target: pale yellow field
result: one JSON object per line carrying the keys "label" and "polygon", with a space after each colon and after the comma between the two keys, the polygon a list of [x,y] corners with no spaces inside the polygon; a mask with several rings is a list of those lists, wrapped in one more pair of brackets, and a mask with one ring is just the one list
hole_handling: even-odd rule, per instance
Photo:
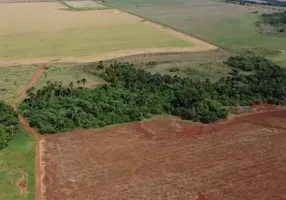
{"label": "pale yellow field", "polygon": [[97,10],[93,11],[73,12],[60,9],[66,8],[65,6],[59,3],[17,3],[15,4],[1,4],[0,9],[0,35],[17,33],[16,34],[22,33],[43,31],[48,32],[59,31],[68,28],[84,27],[88,26],[97,25],[108,25],[131,24],[135,24],[141,21],[140,19],[131,15],[127,14],[114,10]]}
{"label": "pale yellow field", "polygon": [[109,53],[108,57],[112,57],[112,52],[121,56],[137,53],[164,51],[200,51],[214,49],[217,48],[191,37],[149,22],[135,16],[116,10],[98,10],[75,12],[63,10],[64,5],[57,3],[19,3],[17,4],[1,4],[0,9],[0,43],[0,66],[8,65],[12,63],[23,64],[38,62],[45,62],[56,59],[58,60],[73,59],[87,57],[90,61],[94,56],[99,60],[101,55]]}

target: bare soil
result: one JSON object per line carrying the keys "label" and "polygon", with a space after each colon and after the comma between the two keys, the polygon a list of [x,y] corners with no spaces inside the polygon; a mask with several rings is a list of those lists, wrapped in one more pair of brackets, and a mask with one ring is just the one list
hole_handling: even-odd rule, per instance
{"label": "bare soil", "polygon": [[41,155],[41,149],[42,149],[40,145],[41,143],[41,136],[36,130],[31,127],[30,128],[29,122],[21,116],[19,118],[20,123],[25,131],[26,131],[34,136],[35,140],[35,181],[35,200],[39,200],[44,199],[41,197],[42,193],[42,176],[44,172],[42,172]]}
{"label": "bare soil", "polygon": [[21,178],[18,183],[18,186],[21,194],[24,195],[26,194],[27,190],[27,182],[26,178]]}
{"label": "bare soil", "polygon": [[171,117],[150,121],[138,122],[94,130],[76,130],[67,134],[58,134],[45,136],[43,145],[44,155],[42,159],[45,166],[45,175],[43,182],[45,189],[44,199],[68,199],[72,200],[93,199],[157,199],[174,199],[203,200],[207,199],[248,200],[276,199],[280,200],[286,198],[286,167],[286,110],[271,109],[265,106],[267,111],[263,112],[263,108],[258,108],[259,113],[246,114],[235,117],[230,120],[209,125],[194,124]]}

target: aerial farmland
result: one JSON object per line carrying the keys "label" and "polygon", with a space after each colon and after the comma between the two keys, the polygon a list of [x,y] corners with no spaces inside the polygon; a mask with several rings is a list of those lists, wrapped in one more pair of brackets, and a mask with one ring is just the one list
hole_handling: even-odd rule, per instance
{"label": "aerial farmland", "polygon": [[120,199],[141,200],[145,199],[238,200],[286,199],[286,158],[285,154],[286,128],[286,80],[286,43],[283,20],[285,8],[261,5],[241,5],[212,0],[165,0],[46,1],[30,0],[0,0],[0,195],[0,200],[57,200]]}

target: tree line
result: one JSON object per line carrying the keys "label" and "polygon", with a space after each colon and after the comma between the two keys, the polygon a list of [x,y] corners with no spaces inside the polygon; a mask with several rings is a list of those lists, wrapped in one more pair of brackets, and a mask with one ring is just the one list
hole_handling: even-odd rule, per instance
{"label": "tree line", "polygon": [[20,129],[18,122],[18,116],[13,110],[11,107],[4,103],[4,101],[0,101],[0,149],[2,149],[8,146],[9,143],[12,139],[13,135],[18,133]]}
{"label": "tree line", "polygon": [[152,74],[141,69],[129,63],[113,63],[102,72],[101,76],[108,84],[102,86],[97,88],[86,88],[82,82],[80,87],[74,87],[72,81],[69,85],[64,86],[59,82],[48,82],[45,87],[36,91],[33,87],[28,93],[28,98],[24,100],[20,106],[20,110],[23,115],[28,118],[31,126],[35,128],[41,133],[52,133],[69,131],[75,128],[95,128],[115,124],[142,120],[160,114],[171,114],[186,119],[206,123],[212,122],[226,118],[231,108],[238,105],[243,106],[262,103],[281,104],[285,104],[286,94],[286,76],[285,71],[281,67],[270,61],[263,58],[255,57],[230,57],[225,63],[233,68],[232,72],[227,76],[212,84],[209,79],[203,80],[193,80],[190,78],[183,78],[178,76],[162,75],[158,73]]}

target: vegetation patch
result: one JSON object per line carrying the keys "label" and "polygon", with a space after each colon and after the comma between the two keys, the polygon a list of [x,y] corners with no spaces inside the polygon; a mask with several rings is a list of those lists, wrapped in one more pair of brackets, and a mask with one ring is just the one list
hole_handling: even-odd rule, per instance
{"label": "vegetation patch", "polygon": [[195,80],[204,80],[208,77],[212,83],[213,82],[218,81],[221,77],[226,76],[231,72],[231,67],[230,67],[226,65],[221,62],[217,62],[195,61],[191,61],[185,62],[187,61],[183,62],[168,63],[170,62],[163,63],[159,63],[154,65],[147,65],[141,67],[143,68],[147,71],[153,73],[151,74],[159,73],[163,75],[167,75],[174,76],[176,75],[182,77],[186,77],[191,78]]}
{"label": "vegetation patch", "polygon": [[281,53],[283,53],[279,50],[264,48],[253,48],[246,51],[247,52],[243,51],[240,53],[247,53],[249,55],[258,55],[262,57],[272,56],[273,57],[281,56]]}
{"label": "vegetation patch", "polygon": [[[112,5],[148,19],[188,34],[196,36],[196,37],[210,42],[233,52],[240,52],[246,50],[258,48],[264,48],[273,51],[277,50],[286,51],[286,41],[284,37],[279,37],[279,34],[263,34],[255,24],[260,18],[261,13],[273,13],[273,9],[271,7],[255,6],[238,6],[234,4],[227,4],[221,1],[207,0],[176,0],[178,1],[170,0],[135,0],[104,0],[108,5]],[[267,58],[286,66],[286,59],[285,54],[274,55],[266,55]]]}
{"label": "vegetation patch", "polygon": [[63,10],[78,11],[97,10],[100,9],[106,9],[106,6],[102,5],[104,4],[97,3],[93,1],[64,1],[63,3],[68,7],[67,9],[63,9]]}
{"label": "vegetation patch", "polygon": [[60,82],[64,85],[68,85],[71,81],[85,79],[88,81],[86,85],[93,83],[99,82],[99,83],[103,81],[100,77],[96,75],[97,71],[99,71],[99,69],[91,71],[91,69],[98,66],[98,64],[92,63],[88,63],[86,64],[57,64],[49,65],[44,71],[39,78],[35,84],[35,88],[41,88],[45,85],[47,81],[51,82],[55,82],[56,81],[60,83]]}
{"label": "vegetation patch", "polygon": [[[31,126],[36,128],[41,133],[52,133],[68,131],[77,128],[93,128],[102,127],[108,125],[141,120],[147,118],[160,114],[171,114],[189,120],[198,121],[207,123],[219,120],[227,117],[230,108],[234,106],[241,105],[241,106],[254,104],[265,103],[284,104],[286,95],[285,87],[286,85],[286,76],[285,71],[275,64],[268,60],[261,58],[256,58],[232,57],[225,63],[234,68],[229,76],[220,78],[217,82],[211,83],[209,79],[203,80],[194,80],[190,78],[183,78],[176,76],[153,74],[137,68],[128,63],[113,63],[101,73],[101,77],[110,84],[97,88],[85,88],[83,81],[78,83],[80,87],[75,87],[75,83],[67,86],[57,83],[50,82],[43,88],[37,91],[32,88],[28,93],[28,97],[20,106],[21,113],[29,119]],[[250,69],[246,68],[250,63],[253,67]]]}
{"label": "vegetation patch", "polygon": [[286,11],[282,12],[279,12],[267,14],[265,13],[261,15],[260,20],[257,24],[264,33],[278,33],[285,34],[286,32]]}
{"label": "vegetation patch", "polygon": [[7,67],[0,67],[0,100],[2,100],[8,103],[12,103],[12,102],[21,91],[25,85],[27,85],[34,73],[38,67],[37,65],[33,65],[31,66],[27,66]]}
{"label": "vegetation patch", "polygon": [[2,149],[8,146],[14,135],[15,134],[17,134],[20,130],[20,128],[18,122],[18,116],[13,110],[10,106],[6,105],[3,101],[0,101],[0,149]]}
{"label": "vegetation patch", "polygon": [[0,101],[0,186],[0,199],[11,200],[18,200],[16,199],[29,200],[34,199],[34,141],[32,136],[26,134],[21,128],[18,121],[18,116],[13,110],[10,106],[6,105],[3,101]]}
{"label": "vegetation patch", "polygon": [[9,146],[1,150],[0,151],[0,199],[7,200],[30,200],[34,199],[35,178],[34,175],[34,167],[35,163],[34,158],[35,155],[34,150],[34,141],[33,136],[29,135],[20,129],[15,135],[14,133],[13,140],[10,142]]}

